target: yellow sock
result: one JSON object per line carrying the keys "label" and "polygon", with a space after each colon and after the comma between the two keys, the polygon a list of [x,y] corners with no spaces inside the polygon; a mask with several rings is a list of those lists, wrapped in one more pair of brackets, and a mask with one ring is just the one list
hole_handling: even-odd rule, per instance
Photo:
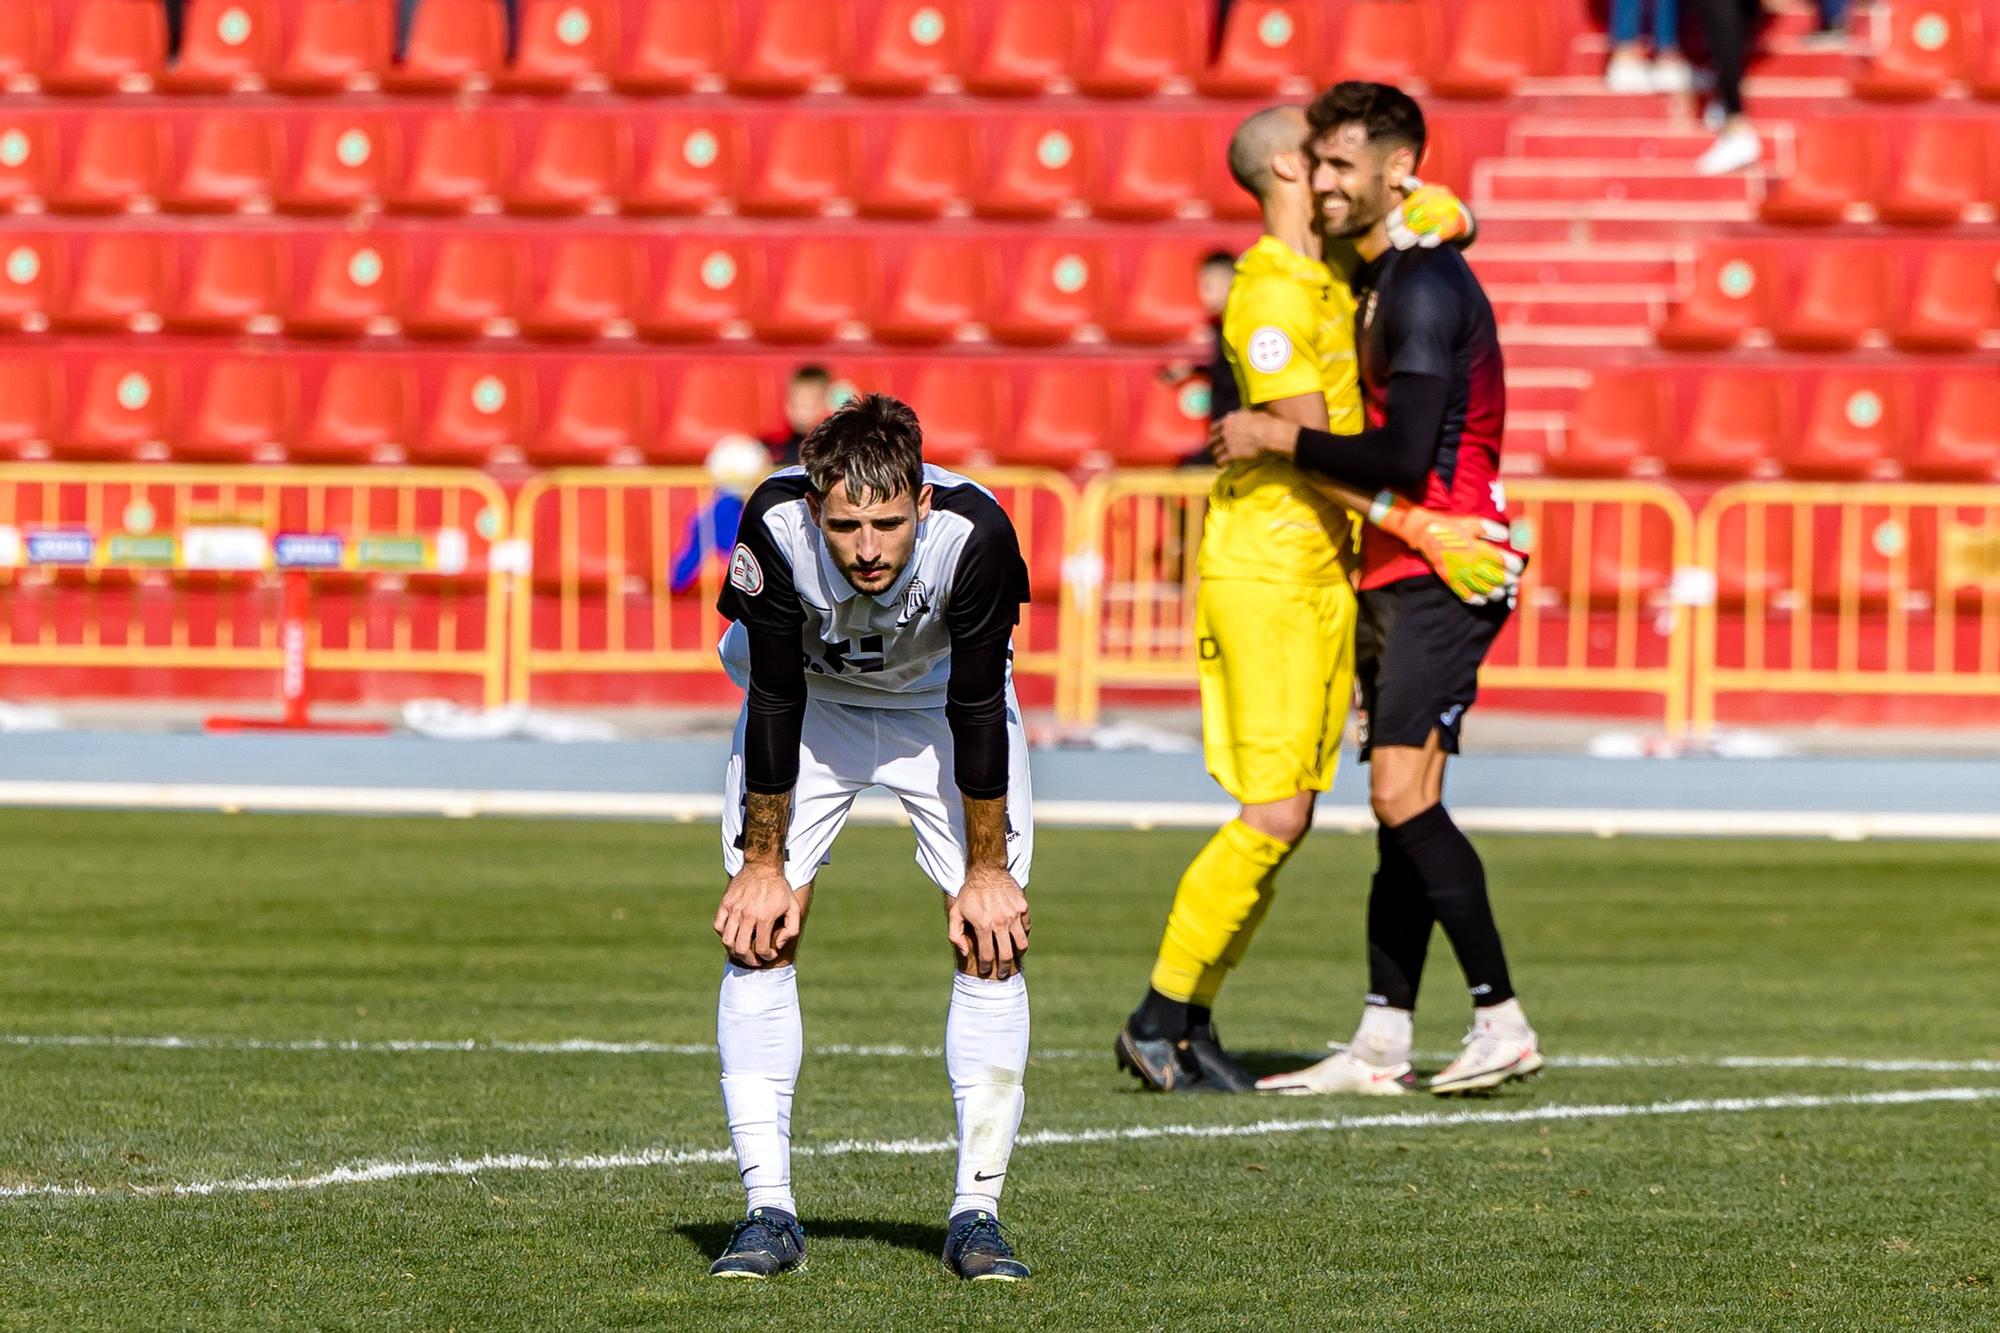
{"label": "yellow sock", "polygon": [[1224,825],[1191,862],[1179,883],[1151,979],[1152,988],[1169,998],[1204,1005],[1210,1004],[1228,971],[1239,961],[1274,894],[1276,870],[1290,853],[1290,845],[1257,831],[1238,819]]}

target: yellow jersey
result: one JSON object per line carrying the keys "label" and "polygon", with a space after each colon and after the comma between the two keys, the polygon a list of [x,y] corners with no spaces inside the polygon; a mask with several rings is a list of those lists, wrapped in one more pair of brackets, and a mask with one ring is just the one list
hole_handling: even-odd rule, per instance
{"label": "yellow jersey", "polygon": [[[1221,322],[1224,353],[1246,407],[1317,391],[1324,394],[1331,431],[1344,434],[1359,433],[1364,423],[1353,336],[1355,304],[1344,273],[1294,250],[1267,234],[1239,258]],[[1358,519],[1326,495],[1287,459],[1267,457],[1223,469],[1211,491],[1199,559],[1200,576],[1320,584],[1349,581],[1358,555]],[[1352,257],[1343,246],[1335,262]]]}

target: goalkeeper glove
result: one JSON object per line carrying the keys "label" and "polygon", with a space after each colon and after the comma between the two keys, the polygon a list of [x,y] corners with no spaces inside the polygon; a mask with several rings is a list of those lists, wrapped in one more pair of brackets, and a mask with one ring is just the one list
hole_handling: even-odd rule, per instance
{"label": "goalkeeper glove", "polygon": [[1455,595],[1472,606],[1501,602],[1513,608],[1527,557],[1511,545],[1509,528],[1495,520],[1468,515],[1445,515],[1405,502],[1386,490],[1375,497],[1368,514],[1369,521],[1403,541],[1420,554]]}
{"label": "goalkeeper glove", "polygon": [[1460,239],[1471,229],[1470,215],[1463,204],[1446,186],[1422,185],[1412,183],[1414,187],[1398,208],[1389,213],[1387,224],[1389,238],[1395,249],[1431,248]]}

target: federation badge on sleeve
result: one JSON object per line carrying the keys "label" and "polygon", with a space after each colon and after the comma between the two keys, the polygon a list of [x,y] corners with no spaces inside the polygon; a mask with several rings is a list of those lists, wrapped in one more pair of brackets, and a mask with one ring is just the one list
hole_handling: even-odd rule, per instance
{"label": "federation badge on sleeve", "polygon": [[1247,358],[1251,366],[1261,373],[1272,374],[1284,368],[1292,358],[1293,350],[1291,340],[1282,330],[1274,326],[1260,326],[1252,332],[1247,344]]}
{"label": "federation badge on sleeve", "polygon": [[735,548],[730,561],[729,579],[730,585],[748,596],[758,596],[764,588],[764,576],[760,566],[754,555],[745,544],[739,543]]}

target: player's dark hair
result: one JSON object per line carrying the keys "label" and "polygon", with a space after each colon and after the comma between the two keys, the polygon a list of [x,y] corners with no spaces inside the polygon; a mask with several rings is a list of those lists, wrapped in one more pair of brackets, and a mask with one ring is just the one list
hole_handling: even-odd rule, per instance
{"label": "player's dark hair", "polygon": [[1334,85],[1311,102],[1306,113],[1312,139],[1336,127],[1353,122],[1362,123],[1370,143],[1398,143],[1408,145],[1420,162],[1427,142],[1423,113],[1414,99],[1391,85],[1361,81],[1346,81]]}
{"label": "player's dark hair", "polygon": [[850,499],[859,506],[886,501],[906,492],[914,495],[923,485],[922,432],[916,415],[907,404],[887,394],[871,393],[857,397],[816,425],[800,444],[799,459],[815,492],[822,497],[844,480]]}
{"label": "player's dark hair", "polygon": [[799,366],[792,371],[789,377],[790,383],[795,384],[813,383],[822,386],[830,385],[832,376],[825,367],[815,363],[807,363]]}
{"label": "player's dark hair", "polygon": [[1229,251],[1219,249],[1208,252],[1202,257],[1199,268],[1207,268],[1213,266],[1227,267],[1233,270],[1238,257]]}

